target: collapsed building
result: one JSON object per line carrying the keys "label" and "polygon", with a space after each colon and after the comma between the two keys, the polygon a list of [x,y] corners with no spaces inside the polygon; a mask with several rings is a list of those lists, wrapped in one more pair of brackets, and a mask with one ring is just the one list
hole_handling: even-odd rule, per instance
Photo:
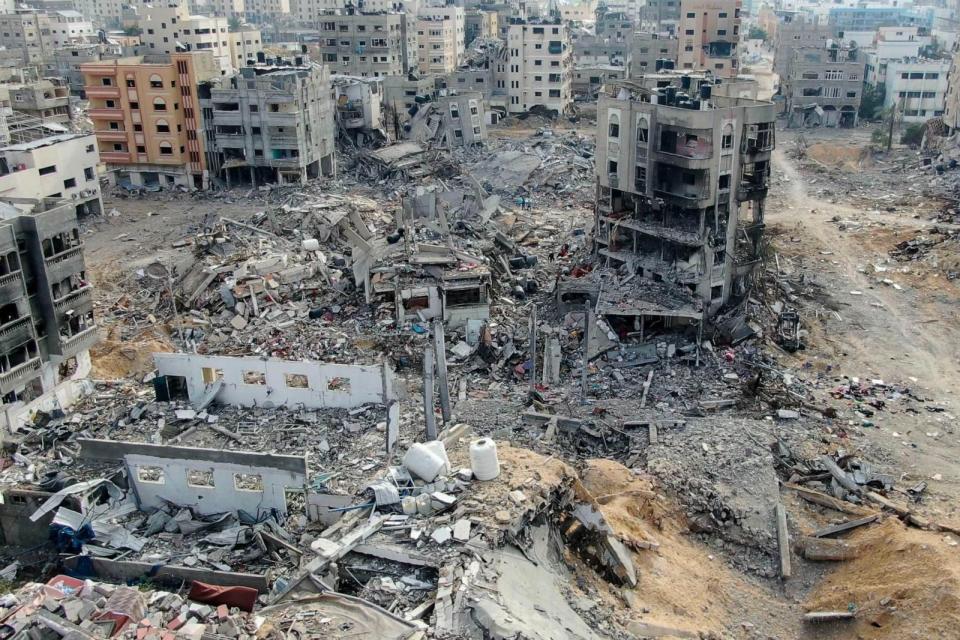
{"label": "collapsed building", "polygon": [[743,299],[750,288],[751,276],[761,256],[765,207],[776,116],[771,102],[714,94],[715,83],[680,77],[680,84],[650,90],[628,82],[608,87],[598,103],[597,190],[593,266],[576,270],[558,287],[559,302],[571,304],[588,297],[622,334],[643,335],[653,327],[699,326],[726,305]]}

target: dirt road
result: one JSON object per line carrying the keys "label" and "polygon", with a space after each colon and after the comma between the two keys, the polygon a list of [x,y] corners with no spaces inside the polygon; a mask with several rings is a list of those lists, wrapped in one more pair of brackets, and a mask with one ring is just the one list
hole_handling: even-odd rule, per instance
{"label": "dirt road", "polygon": [[[930,225],[925,219],[901,214],[871,213],[845,204],[826,202],[809,193],[802,175],[782,147],[774,153],[774,167],[781,180],[773,195],[780,202],[768,209],[767,221],[773,231],[780,231],[777,250],[801,256],[809,265],[817,264],[840,316],[827,317],[808,350],[799,356],[797,365],[832,366],[832,375],[843,374],[907,385],[917,394],[947,406],[946,413],[908,413],[893,407],[876,415],[876,426],[862,429],[866,446],[878,446],[891,454],[891,469],[928,482],[933,496],[945,502],[932,504],[933,510],[960,520],[950,502],[960,494],[960,440],[953,426],[952,395],[960,386],[960,326],[956,312],[960,289],[944,277],[917,277],[895,269],[875,274],[873,264],[882,264],[897,235]],[[854,231],[842,231],[836,220],[864,221],[883,216],[882,225],[865,225]],[[884,277],[898,283],[900,289],[882,282]]]}

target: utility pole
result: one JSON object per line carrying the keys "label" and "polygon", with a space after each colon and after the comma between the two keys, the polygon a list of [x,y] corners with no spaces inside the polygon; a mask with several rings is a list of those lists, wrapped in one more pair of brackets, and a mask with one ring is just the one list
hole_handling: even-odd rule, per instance
{"label": "utility pole", "polygon": [[890,112],[890,118],[888,134],[887,148],[886,150],[888,154],[891,150],[893,138],[894,125],[897,109],[897,103],[894,101],[892,104]]}

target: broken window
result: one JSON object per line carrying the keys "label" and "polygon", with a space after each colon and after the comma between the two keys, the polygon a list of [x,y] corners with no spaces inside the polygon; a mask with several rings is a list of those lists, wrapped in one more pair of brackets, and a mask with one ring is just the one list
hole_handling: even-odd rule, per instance
{"label": "broken window", "polygon": [[165,479],[163,468],[156,466],[142,466],[137,468],[137,477],[140,482],[160,484],[165,484]]}
{"label": "broken window", "polygon": [[263,483],[262,476],[258,474],[253,474],[239,473],[234,475],[234,481],[235,489],[239,491],[250,491],[263,492]]}
{"label": "broken window", "polygon": [[300,388],[304,389],[308,388],[308,377],[304,374],[293,374],[289,373],[285,375],[285,383],[288,388]]}
{"label": "broken window", "polygon": [[189,486],[211,488],[215,487],[213,472],[212,470],[206,470],[192,469],[187,472],[187,482]]}
{"label": "broken window", "polygon": [[265,372],[251,371],[243,371],[243,380],[244,384],[253,385],[266,385]]}
{"label": "broken window", "polygon": [[329,380],[327,384],[327,389],[330,391],[335,391],[345,393],[351,393],[351,379],[344,377],[334,377]]}
{"label": "broken window", "polygon": [[637,141],[638,145],[646,145],[648,141],[648,123],[646,119],[642,119],[638,122],[637,131]]}
{"label": "broken window", "polygon": [[608,136],[611,138],[619,138],[619,116],[614,113],[609,115]]}
{"label": "broken window", "polygon": [[202,378],[205,385],[214,384],[217,380],[223,379],[223,370],[209,367],[204,367],[202,370]]}

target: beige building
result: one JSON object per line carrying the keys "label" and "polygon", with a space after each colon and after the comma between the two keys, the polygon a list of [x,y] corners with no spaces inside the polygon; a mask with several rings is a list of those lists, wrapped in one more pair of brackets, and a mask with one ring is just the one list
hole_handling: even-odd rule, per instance
{"label": "beige building", "polygon": [[257,59],[257,54],[263,52],[263,47],[261,39],[261,32],[248,26],[244,26],[241,30],[227,33],[232,65],[235,69],[239,69],[247,65],[247,61]]}
{"label": "beige building", "polygon": [[664,34],[637,32],[632,37],[630,48],[630,77],[634,79],[659,71],[662,64],[658,66],[658,61],[670,60],[676,66],[678,51],[678,39],[670,34]]}
{"label": "beige building", "polygon": [[564,22],[590,22],[594,20],[597,7],[597,0],[585,0],[587,1],[564,3],[559,5],[561,16]]}
{"label": "beige building", "polygon": [[55,51],[54,39],[51,33],[52,28],[52,22],[49,15],[42,13],[26,12],[22,13],[0,15],[0,46],[9,50],[12,55],[19,55],[24,65],[40,64]]}
{"label": "beige building", "polygon": [[245,17],[249,20],[255,23],[266,23],[281,17],[290,15],[291,11],[290,0],[244,0],[245,6]]}
{"label": "beige building", "polygon": [[115,27],[119,26],[123,16],[123,6],[125,3],[121,0],[74,0],[74,8],[96,25],[102,27]]}
{"label": "beige building", "polygon": [[449,73],[456,69],[463,57],[464,49],[464,16],[463,9],[459,7],[421,9],[421,14],[418,18],[416,31],[417,39],[418,65],[421,73]]}
{"label": "beige building", "polygon": [[381,77],[406,74],[412,69],[417,67],[416,30],[405,13],[385,13],[365,14],[349,11],[319,16],[320,41],[318,49],[322,62],[330,67],[332,73],[365,77]]}
{"label": "beige building", "polygon": [[739,68],[738,47],[740,36],[740,0],[681,0],[680,16],[677,34],[679,39],[678,62],[678,69],[710,70],[716,77],[736,77]]}
{"label": "beige building", "polygon": [[470,46],[471,43],[478,38],[483,39],[495,38],[499,36],[499,26],[498,15],[495,11],[473,10],[465,12],[465,36],[464,41],[466,46]]}
{"label": "beige building", "polygon": [[55,78],[26,83],[18,83],[1,85],[9,94],[10,105],[13,110],[35,118],[42,122],[47,123],[69,124],[71,119],[70,96],[70,89],[60,78]]}
{"label": "beige building", "polygon": [[93,121],[102,159],[112,182],[127,182],[137,185],[181,186],[192,189],[207,188],[208,176],[205,156],[206,150],[201,111],[197,101],[197,85],[220,75],[220,69],[210,52],[199,51],[165,55],[143,56],[85,64],[81,66],[86,82],[85,92],[90,102],[88,117]]}
{"label": "beige building", "polygon": [[509,25],[507,33],[507,42],[497,62],[495,75],[496,83],[495,92],[502,90],[506,92],[507,101],[506,108],[509,113],[522,113],[538,105],[562,115],[572,104],[572,47],[567,26],[559,23],[517,22]]}
{"label": "beige building", "polygon": [[220,66],[221,72],[229,72],[232,67],[232,56],[228,31],[228,19],[224,17],[194,16],[190,14],[187,4],[181,0],[176,4],[161,6],[144,5],[139,9],[138,24],[142,30],[141,38],[147,54],[174,54],[179,46],[186,47],[191,51],[210,51]]}
{"label": "beige building", "polygon": [[303,25],[318,25],[325,17],[321,14],[345,9],[346,5],[346,0],[290,0],[290,13],[297,23]]}

